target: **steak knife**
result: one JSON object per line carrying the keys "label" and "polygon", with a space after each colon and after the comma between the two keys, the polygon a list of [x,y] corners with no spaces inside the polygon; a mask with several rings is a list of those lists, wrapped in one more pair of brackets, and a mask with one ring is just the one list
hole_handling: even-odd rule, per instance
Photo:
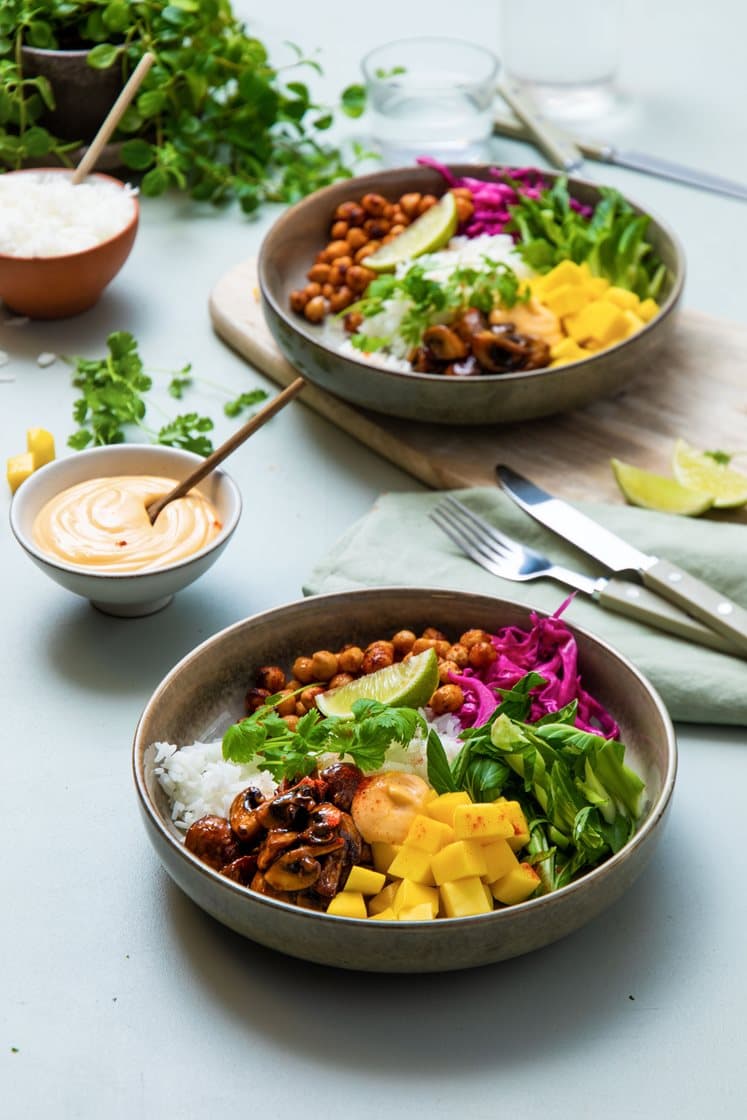
{"label": "steak knife", "polygon": [[506,493],[529,515],[615,572],[636,571],[646,587],[673,603],[730,640],[739,656],[747,656],[747,611],[712,587],[667,560],[644,553],[560,499],[554,497],[506,466],[499,464],[495,468],[498,481]]}

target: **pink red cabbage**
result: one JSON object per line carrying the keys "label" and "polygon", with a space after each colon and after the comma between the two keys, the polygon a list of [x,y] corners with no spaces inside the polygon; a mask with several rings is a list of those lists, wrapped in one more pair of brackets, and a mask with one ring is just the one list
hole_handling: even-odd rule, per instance
{"label": "pink red cabbage", "polygon": [[611,738],[619,738],[619,726],[610,714],[582,685],[577,663],[578,652],[575,638],[560,616],[571,600],[567,599],[552,616],[545,618],[532,614],[532,627],[529,631],[516,627],[505,627],[490,637],[498,656],[488,667],[480,670],[466,669],[462,674],[450,673],[451,681],[461,686],[465,694],[465,702],[458,715],[463,727],[480,726],[488,720],[500,702],[499,689],[510,689],[531,670],[540,674],[547,682],[533,691],[529,723],[556,712],[575,699],[578,704],[575,724],[579,729]]}

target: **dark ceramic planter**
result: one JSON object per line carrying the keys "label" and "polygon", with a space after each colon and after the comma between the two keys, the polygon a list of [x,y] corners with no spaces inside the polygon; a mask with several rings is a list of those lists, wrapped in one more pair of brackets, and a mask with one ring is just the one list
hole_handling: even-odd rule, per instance
{"label": "dark ceramic planter", "polygon": [[63,140],[77,140],[85,144],[91,141],[122,88],[121,67],[116,64],[105,70],[94,69],[87,64],[88,50],[53,50],[23,46],[22,51],[22,64],[25,77],[42,76],[48,79],[53,89],[56,105],[55,109],[47,111],[40,123]]}

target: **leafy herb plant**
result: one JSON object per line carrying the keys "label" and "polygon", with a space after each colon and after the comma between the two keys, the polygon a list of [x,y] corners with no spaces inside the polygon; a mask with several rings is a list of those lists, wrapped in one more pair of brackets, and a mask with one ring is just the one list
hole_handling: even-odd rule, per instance
{"label": "leafy herb plant", "polygon": [[[44,111],[54,106],[54,91],[45,78],[24,76],[22,47],[55,48],[90,48],[88,60],[93,68],[119,67],[124,80],[147,49],[157,57],[134,104],[128,109],[114,138],[123,141],[122,160],[127,167],[143,174],[141,190],[147,195],[159,195],[172,186],[186,191],[195,199],[217,203],[237,199],[244,212],[253,212],[264,200],[292,201],[350,172],[339,149],[324,142],[324,134],[333,122],[332,110],[315,102],[307,84],[297,78],[296,70],[307,68],[320,72],[319,63],[290,43],[296,60],[282,71],[271,64],[265,46],[234,16],[229,0],[4,0],[0,8],[0,165],[16,169],[27,160],[53,156],[66,163],[75,144],[65,143],[42,126]],[[340,107],[350,117],[363,112],[363,90],[354,85],[342,93]]]}

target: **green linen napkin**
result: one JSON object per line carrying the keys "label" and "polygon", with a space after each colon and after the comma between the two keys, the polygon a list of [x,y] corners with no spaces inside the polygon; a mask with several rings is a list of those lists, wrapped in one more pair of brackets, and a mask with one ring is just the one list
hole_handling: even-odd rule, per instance
{"label": "green linen napkin", "polygon": [[[522,584],[497,578],[466,558],[427,516],[442,497],[441,493],[400,493],[382,495],[368,514],[351,527],[313,571],[304,588],[306,594],[346,591],[371,586],[424,586],[468,590],[521,602],[551,614],[569,593],[562,585],[543,579]],[[673,719],[687,722],[747,725],[747,662],[673,637],[601,608],[589,598],[578,593],[564,616],[610,643],[632,661],[658,689]],[[578,508],[643,551],[669,559],[747,607],[747,526],[677,517],[624,506],[574,502]],[[456,496],[501,529],[562,564],[596,577],[605,571],[527,516],[496,488],[455,491]]]}

